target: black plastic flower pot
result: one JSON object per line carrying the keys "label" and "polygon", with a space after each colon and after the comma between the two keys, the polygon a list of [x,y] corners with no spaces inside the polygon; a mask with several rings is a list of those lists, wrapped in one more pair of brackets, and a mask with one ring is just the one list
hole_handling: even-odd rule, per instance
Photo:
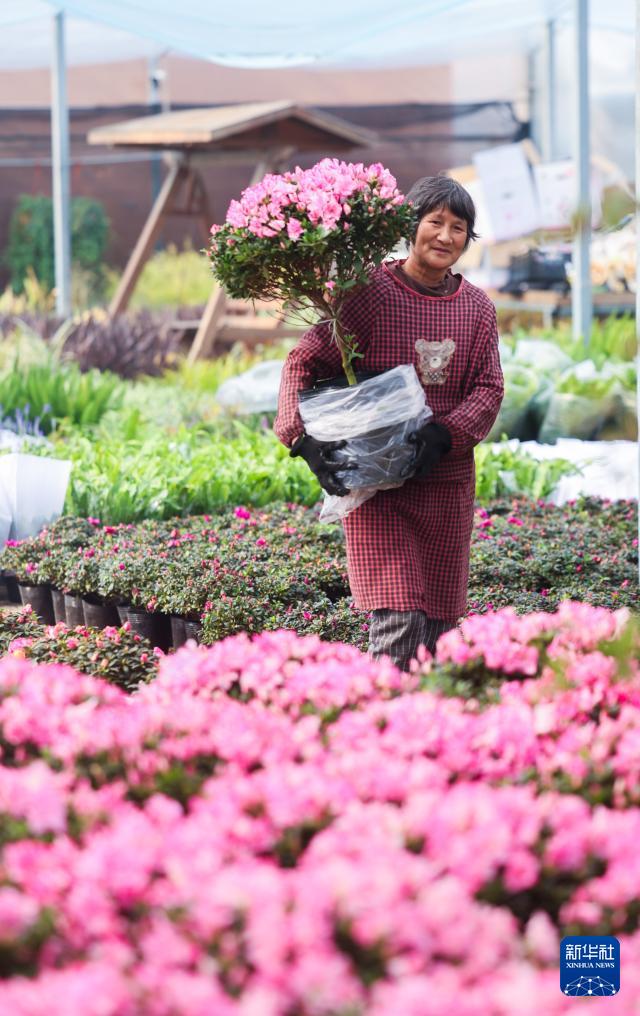
{"label": "black plastic flower pot", "polygon": [[116,606],[117,614],[119,618],[120,624],[123,625],[130,621],[130,614],[132,607],[126,604]]}
{"label": "black plastic flower pot", "polygon": [[379,485],[382,478],[386,482],[401,482],[410,475],[416,452],[414,444],[395,444],[394,439],[399,427],[391,426],[369,432],[361,437],[349,438],[345,447],[334,453],[336,462],[356,462],[356,468],[339,474],[350,489],[366,488]]}
{"label": "black plastic flower pot", "polygon": [[173,642],[171,623],[171,616],[164,613],[156,613],[154,616],[156,619],[157,642],[153,643],[166,652],[172,648]]}
{"label": "black plastic flower pot", "polygon": [[31,585],[20,583],[19,588],[21,601],[24,606],[30,605],[37,618],[44,624],[51,625],[55,623],[51,593],[51,588],[47,585]]}
{"label": "black plastic flower pot", "polygon": [[184,617],[176,615],[172,615],[170,621],[171,626],[172,642],[173,648],[177,649],[186,643],[187,637],[185,627],[185,621]]}
{"label": "black plastic flower pot", "polygon": [[101,603],[92,603],[87,598],[83,599],[84,622],[89,627],[102,629],[109,626],[119,626],[119,618],[117,609],[113,604]]}
{"label": "black plastic flower pot", "polygon": [[189,620],[185,619],[184,622],[185,633],[188,640],[195,640],[199,645],[202,637],[202,625],[200,621],[194,620]]}
{"label": "black plastic flower pot", "polygon": [[[315,382],[311,388],[303,389],[299,394],[299,398],[303,401],[319,392],[335,389],[345,389],[348,385],[348,381],[345,375],[343,374],[327,379],[323,379]],[[357,384],[369,379],[380,375],[383,371],[356,371],[355,374]]]}
{"label": "black plastic flower pot", "polygon": [[21,599],[18,581],[15,574],[8,571],[3,571],[3,580],[5,585],[7,598],[10,603],[22,603]]}
{"label": "black plastic flower pot", "polygon": [[142,609],[130,607],[128,611],[128,620],[132,630],[149,641],[153,645],[165,651],[171,647],[171,628],[169,619],[167,615],[148,612]]}
{"label": "black plastic flower pot", "polygon": [[64,598],[66,618],[66,623],[69,628],[73,628],[85,625],[83,603],[83,599],[79,596],[65,593]]}
{"label": "black plastic flower pot", "polygon": [[66,617],[65,598],[64,593],[57,589],[52,588],[51,593],[55,623],[62,623],[66,624]]}

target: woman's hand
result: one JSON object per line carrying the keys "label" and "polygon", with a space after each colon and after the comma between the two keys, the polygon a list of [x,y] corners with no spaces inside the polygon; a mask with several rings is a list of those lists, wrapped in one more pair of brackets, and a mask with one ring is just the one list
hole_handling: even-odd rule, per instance
{"label": "woman's hand", "polygon": [[337,472],[356,468],[356,464],[352,462],[335,462],[332,458],[332,453],[346,445],[346,440],[326,442],[320,441],[303,432],[293,444],[290,453],[291,457],[299,456],[303,457],[325,491],[332,495],[344,496],[348,494],[349,490],[336,475]]}
{"label": "woman's hand", "polygon": [[416,431],[409,435],[408,441],[416,445],[416,456],[406,471],[407,475],[416,478],[425,478],[440,461],[443,455],[450,451],[452,444],[450,432],[443,425],[432,422],[428,422]]}

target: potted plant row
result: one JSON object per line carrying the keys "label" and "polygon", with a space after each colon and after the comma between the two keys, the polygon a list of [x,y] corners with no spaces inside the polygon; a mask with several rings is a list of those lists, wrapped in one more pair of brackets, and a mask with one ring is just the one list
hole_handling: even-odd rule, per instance
{"label": "potted plant row", "polygon": [[[231,509],[216,517],[214,526],[203,516],[168,524],[151,522],[125,526],[96,526],[93,519],[67,525],[64,520],[34,538],[5,548],[2,562],[40,593],[53,610],[53,620],[102,627],[128,621],[134,629],[158,646],[179,645],[188,638],[200,638],[202,616],[208,614],[210,637],[219,636],[229,624],[237,631],[242,625],[243,604],[250,600],[265,603],[269,620],[286,622],[290,609],[301,607],[302,613],[313,613],[305,605],[319,595],[333,603],[348,595],[343,549],[339,531],[317,526],[317,513],[307,509],[284,506],[251,515],[245,508]],[[50,624],[51,615],[36,611]]]}

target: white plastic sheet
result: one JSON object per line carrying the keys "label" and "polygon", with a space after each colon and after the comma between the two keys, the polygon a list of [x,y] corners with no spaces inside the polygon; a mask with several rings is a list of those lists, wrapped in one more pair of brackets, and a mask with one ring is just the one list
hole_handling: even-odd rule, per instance
{"label": "white plastic sheet", "polygon": [[[150,55],[150,40],[160,49],[168,48],[226,65],[257,68],[291,66],[302,63],[396,65],[442,64],[461,56],[482,52],[531,51],[536,41],[541,41],[544,22],[567,13],[568,0],[529,0],[527,4],[506,0],[423,0],[419,3],[390,5],[384,0],[309,0],[304,5],[297,0],[280,0],[267,8],[256,0],[237,0],[232,6],[198,0],[179,5],[166,0],[5,0],[0,5],[0,24],[7,26],[0,39],[4,65],[18,67],[47,66],[50,48],[49,23],[52,10],[65,10],[71,20],[89,21],[70,33],[70,63],[88,63]],[[590,20],[593,25],[633,32],[633,0],[591,0]],[[17,23],[24,22],[23,33],[9,30]],[[125,37],[123,33],[139,36],[138,41]]]}
{"label": "white plastic sheet", "polygon": [[6,504],[11,516],[10,539],[22,539],[36,535],[43,527],[58,518],[62,514],[72,463],[66,460],[51,459],[23,453],[14,453],[0,456],[0,523],[2,514],[2,502]]}
{"label": "white plastic sheet", "polygon": [[8,498],[2,486],[0,486],[0,550],[4,547],[5,541],[10,538],[12,519],[12,513]]}
{"label": "white plastic sheet", "polygon": [[284,360],[268,360],[260,363],[240,375],[230,378],[219,386],[215,398],[218,403],[228,409],[244,414],[276,411],[279,389]]}
{"label": "white plastic sheet", "polygon": [[380,490],[401,486],[410,475],[411,464],[415,456],[415,446],[408,440],[411,435],[434,415],[426,403],[424,390],[413,365],[402,365],[361,382],[356,386],[326,388],[301,399],[300,412],[307,434],[321,441],[347,440],[345,447],[335,452],[335,460],[339,462],[354,462],[358,468],[337,474],[351,492],[345,496],[325,495],[320,518],[328,522],[343,518]]}
{"label": "white plastic sheet", "polygon": [[[555,445],[546,445],[532,441],[528,442],[508,441],[508,446],[513,449],[519,448],[539,460],[550,458],[564,458],[580,467],[581,475],[562,477],[548,499],[552,503],[561,505],[582,495],[600,497],[612,500],[636,498],[638,489],[638,460],[636,443],[629,441],[587,441],[560,437]],[[499,449],[505,445],[496,445]]]}
{"label": "white plastic sheet", "polygon": [[518,341],[512,356],[513,362],[521,366],[529,366],[535,368],[539,373],[555,375],[573,366],[572,358],[550,340],[527,337]]}

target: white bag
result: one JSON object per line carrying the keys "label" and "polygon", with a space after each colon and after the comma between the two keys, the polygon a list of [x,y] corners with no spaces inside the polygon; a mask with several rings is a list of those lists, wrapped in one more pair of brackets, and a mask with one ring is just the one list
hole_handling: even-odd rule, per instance
{"label": "white bag", "polygon": [[4,547],[5,543],[11,536],[12,514],[10,505],[6,493],[0,484],[0,551]]}
{"label": "white bag", "polygon": [[241,374],[228,379],[219,386],[214,397],[219,404],[240,414],[245,414],[276,411],[279,389],[284,360],[268,360],[260,363]]}
{"label": "white bag", "polygon": [[416,449],[408,438],[434,415],[426,403],[424,390],[413,365],[402,365],[352,386],[342,387],[334,386],[306,393],[300,398],[300,413],[307,433],[319,441],[347,440],[346,446],[333,453],[337,462],[355,461],[357,468],[335,474],[351,492],[345,496],[325,494],[320,519],[329,522],[343,518],[379,491],[401,486],[410,476]]}
{"label": "white bag", "polygon": [[62,512],[72,465],[71,461],[46,458],[25,453],[11,453],[0,457],[0,505],[6,502],[12,518],[10,539],[23,539],[37,535],[43,527],[58,518]]}

